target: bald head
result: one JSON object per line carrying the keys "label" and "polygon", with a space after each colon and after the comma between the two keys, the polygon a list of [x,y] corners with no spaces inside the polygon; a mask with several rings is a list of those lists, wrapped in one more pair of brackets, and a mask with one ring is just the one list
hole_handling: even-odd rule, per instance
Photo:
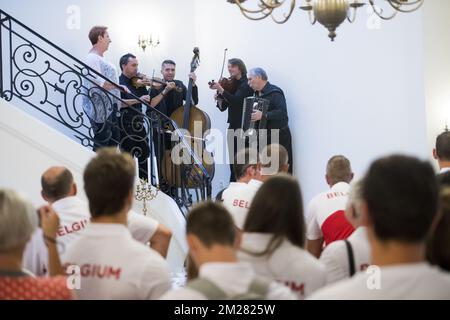
{"label": "bald head", "polygon": [[47,201],[51,203],[66,197],[76,195],[76,187],[74,183],[73,177],[72,173],[67,169],[68,168],[55,166],[51,167],[44,172],[41,177],[41,185],[42,189],[41,193],[43,198]]}
{"label": "bald head", "polygon": [[353,178],[353,173],[351,168],[350,161],[344,156],[340,155],[336,155],[329,159],[326,170],[326,178],[327,182],[330,186],[330,187],[337,183],[342,182],[350,183]]}

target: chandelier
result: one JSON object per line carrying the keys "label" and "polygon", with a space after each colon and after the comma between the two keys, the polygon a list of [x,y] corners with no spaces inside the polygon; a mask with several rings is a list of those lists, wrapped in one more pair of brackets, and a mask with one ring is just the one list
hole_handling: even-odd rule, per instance
{"label": "chandelier", "polygon": [[[329,0],[303,0],[304,4],[298,8],[308,12],[309,18],[312,25],[318,22],[328,29],[330,38],[333,42],[336,35],[336,30],[346,19],[351,23],[355,21],[357,9],[367,4],[371,6],[374,13],[380,18],[384,20],[389,20],[395,17],[398,12],[406,13],[415,11],[420,8],[425,0]],[[246,8],[243,4],[247,0],[227,0],[229,3],[236,4],[244,16],[251,20],[261,20],[270,16],[276,23],[281,24],[286,22],[292,14],[296,5],[296,0],[279,0],[257,0],[255,8]],[[285,8],[284,12],[281,18],[274,16],[274,11],[280,8]]]}

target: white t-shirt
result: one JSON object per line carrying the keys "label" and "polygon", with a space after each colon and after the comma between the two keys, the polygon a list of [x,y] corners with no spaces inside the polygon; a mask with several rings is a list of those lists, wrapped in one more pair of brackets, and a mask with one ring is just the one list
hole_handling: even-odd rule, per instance
{"label": "white t-shirt", "polygon": [[355,230],[345,217],[345,210],[348,199],[350,185],[345,182],[340,182],[333,185],[331,189],[318,195],[311,200],[307,208],[306,218],[307,224],[307,240],[315,240],[323,238],[326,245],[337,240],[345,239]]}
{"label": "white t-shirt", "polygon": [[[344,280],[320,290],[312,295],[310,298],[320,300],[328,299],[333,300],[348,300],[352,299],[365,300],[371,300],[375,299],[386,300],[396,300],[401,299],[405,300],[428,299],[450,299],[450,274],[431,266],[427,262],[422,263],[408,264],[382,267],[378,269],[379,272],[371,270],[372,266],[368,268],[365,272],[360,272],[348,280]],[[379,275],[379,281],[376,279]]]}
{"label": "white t-shirt", "polygon": [[[345,242],[343,240],[339,240],[332,243],[325,248],[320,257],[320,260],[325,266],[327,274],[327,285],[350,277],[350,270],[348,253]],[[353,251],[354,263],[356,272],[364,271],[371,263],[370,246],[367,237],[367,231],[366,227],[358,227],[348,239]]]}
{"label": "white t-shirt", "polygon": [[247,214],[254,196],[263,182],[257,180],[251,179],[247,184],[243,183],[230,183],[230,186],[222,193],[223,204],[228,210],[232,216],[236,226],[240,229],[244,229],[243,228]]}
{"label": "white t-shirt", "polygon": [[74,265],[80,267],[81,283],[81,288],[75,291],[78,299],[157,299],[171,288],[171,283],[167,263],[157,252],[133,239],[128,229],[124,225],[113,223],[90,223],[82,234],[70,244],[66,252],[60,259],[65,266]]}
{"label": "white t-shirt", "polygon": [[[211,281],[228,295],[232,296],[246,293],[251,283],[256,277],[256,275],[250,264],[241,262],[237,263],[207,263],[201,266],[199,272],[199,278],[206,278]],[[175,289],[165,294],[161,299],[166,300],[204,300],[207,298],[201,293],[188,287]],[[266,300],[293,300],[297,297],[288,288],[275,282],[271,282],[268,289]]]}
{"label": "white t-shirt", "polygon": [[[326,281],[326,275],[324,266],[314,257],[305,250],[292,244],[288,240],[284,240],[282,244],[269,256],[258,256],[252,255],[242,250],[238,251],[238,260],[250,263],[257,274],[265,278],[273,280],[285,285],[298,295],[298,299],[303,299],[318,289],[324,286]],[[253,233],[243,233],[241,243],[241,248],[256,253],[264,251],[272,236],[271,234]]]}
{"label": "white t-shirt", "polygon": [[[106,81],[103,78],[95,74],[91,70],[83,79],[84,90],[83,101],[83,108],[89,118],[98,123],[104,123],[113,110],[113,105],[117,104],[119,109],[120,104],[118,98],[120,98],[120,91],[116,88],[108,90],[110,94],[106,94],[105,91],[96,86],[102,87]],[[102,57],[95,53],[91,52],[87,56],[85,62],[88,66],[105,77],[107,79],[114,83],[118,84],[117,70],[115,66]]]}
{"label": "white t-shirt", "polygon": [[[90,222],[90,214],[88,204],[75,196],[71,196],[55,201],[52,206],[59,216],[60,222],[60,227],[57,234],[58,250],[60,254],[64,253],[67,247],[73,240],[77,239]],[[24,252],[23,267],[28,270],[39,276],[47,274],[48,267],[48,255],[47,248],[43,239],[42,230],[39,228],[33,235]],[[128,228],[134,239],[145,244],[149,241],[156,231],[159,223],[155,219],[130,211],[128,215]]]}

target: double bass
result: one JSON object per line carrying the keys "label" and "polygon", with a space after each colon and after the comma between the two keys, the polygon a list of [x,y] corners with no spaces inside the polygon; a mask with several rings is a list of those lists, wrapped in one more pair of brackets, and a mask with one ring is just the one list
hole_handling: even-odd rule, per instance
{"label": "double bass", "polygon": [[[208,174],[211,180],[213,178],[215,169],[213,155],[205,149],[204,133],[211,128],[211,123],[208,114],[195,106],[192,100],[192,95],[193,81],[190,77],[185,100],[184,106],[180,106],[171,114],[170,118],[176,123],[178,127],[183,129],[188,133],[185,137],[196,156],[202,163]],[[170,169],[174,162],[166,152],[166,178],[170,184],[181,187],[181,172],[177,164],[175,172]],[[190,73],[195,72],[199,64],[199,48],[195,47],[193,51],[194,55],[190,65]],[[193,165],[191,170],[195,170],[197,172],[191,172],[187,177],[198,175],[203,176],[203,171]],[[186,188],[191,188],[196,187],[195,181],[189,178],[187,179]]]}

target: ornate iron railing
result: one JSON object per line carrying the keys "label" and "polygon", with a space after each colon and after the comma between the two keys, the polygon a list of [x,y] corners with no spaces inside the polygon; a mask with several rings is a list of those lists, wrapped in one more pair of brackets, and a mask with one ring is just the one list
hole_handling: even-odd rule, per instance
{"label": "ornate iron railing", "polygon": [[[192,145],[173,120],[133,94],[128,94],[148,108],[146,112],[135,109],[123,108],[120,113],[119,108],[127,103],[120,96],[120,87],[117,83],[101,74],[0,9],[0,97],[17,104],[22,103],[24,108],[31,113],[37,113],[51,125],[77,141],[83,146],[94,149],[113,144],[125,148],[141,162],[140,175],[149,178],[149,183],[160,188],[172,197],[181,208],[192,206],[194,193],[198,201],[211,197],[211,178],[198,155],[194,151]],[[174,144],[178,144],[187,154],[191,161],[176,165],[165,160],[165,156]],[[106,90],[98,85],[100,79],[109,82],[117,89]],[[161,172],[171,170],[171,179]],[[148,163],[147,168],[142,168],[143,161]],[[168,141],[167,132],[171,133],[171,141]]]}

